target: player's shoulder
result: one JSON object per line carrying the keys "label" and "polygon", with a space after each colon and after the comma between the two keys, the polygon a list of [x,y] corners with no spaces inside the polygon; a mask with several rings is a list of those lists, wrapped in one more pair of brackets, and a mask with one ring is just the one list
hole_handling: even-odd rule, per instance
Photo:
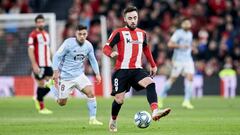
{"label": "player's shoulder", "polygon": [[70,37],[66,39],[65,38],[64,42],[75,42],[76,40],[76,38],[74,37]]}
{"label": "player's shoulder", "polygon": [[146,34],[146,31],[140,28],[136,28],[136,31],[139,32],[144,32],[142,33]]}
{"label": "player's shoulder", "polygon": [[64,44],[68,46],[74,45],[76,41],[76,38],[75,37],[71,37],[66,39],[65,39],[63,43]]}
{"label": "player's shoulder", "polygon": [[37,35],[37,32],[34,28],[34,31],[33,29],[29,35],[29,37],[33,37]]}
{"label": "player's shoulder", "polygon": [[88,40],[86,38],[85,43],[86,45],[91,47],[92,45],[92,43]]}
{"label": "player's shoulder", "polygon": [[182,29],[176,29],[175,33],[183,33],[185,31]]}

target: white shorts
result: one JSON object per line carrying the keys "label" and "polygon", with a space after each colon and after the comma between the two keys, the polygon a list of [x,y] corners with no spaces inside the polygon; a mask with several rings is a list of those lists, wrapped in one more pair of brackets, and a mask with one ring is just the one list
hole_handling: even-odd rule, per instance
{"label": "white shorts", "polygon": [[60,80],[59,91],[59,97],[57,98],[61,99],[65,99],[68,98],[69,94],[73,91],[74,88],[78,89],[79,91],[83,90],[86,86],[92,85],[91,81],[88,78],[85,74],[83,74],[78,77],[72,80]]}
{"label": "white shorts", "polygon": [[193,61],[187,62],[179,62],[173,61],[173,65],[171,73],[172,78],[173,77],[177,77],[181,74],[185,75],[186,74],[194,74],[195,70],[194,68],[194,64]]}

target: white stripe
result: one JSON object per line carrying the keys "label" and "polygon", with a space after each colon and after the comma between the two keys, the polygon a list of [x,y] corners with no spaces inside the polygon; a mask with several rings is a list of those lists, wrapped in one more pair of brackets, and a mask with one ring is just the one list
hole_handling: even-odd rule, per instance
{"label": "white stripe", "polygon": [[137,59],[135,64],[136,68],[142,68],[142,53],[143,43],[142,45],[144,37],[144,36],[142,32],[137,32],[138,41],[142,43],[138,45],[139,47],[138,48],[138,52]]}
{"label": "white stripe", "polygon": [[50,55],[51,57],[50,48],[51,47],[47,46],[47,58],[48,56],[47,61],[47,65],[50,66],[52,65],[51,60],[51,59]]}
{"label": "white stripe", "polygon": [[46,42],[47,48],[47,66],[51,66],[51,55],[50,51],[51,53],[50,48],[50,38],[48,33],[45,33],[46,40],[45,44]]}
{"label": "white stripe", "polygon": [[129,64],[132,54],[132,45],[131,43],[127,43],[127,39],[131,42],[132,40],[131,35],[129,31],[122,31],[122,33],[124,41],[124,53],[123,60],[121,65],[121,69],[127,69],[129,68]]}
{"label": "white stripe", "polygon": [[45,66],[45,61],[44,63],[45,58],[44,53],[44,40],[42,34],[37,34],[38,48],[38,54],[39,58],[38,56],[39,60],[39,66]]}

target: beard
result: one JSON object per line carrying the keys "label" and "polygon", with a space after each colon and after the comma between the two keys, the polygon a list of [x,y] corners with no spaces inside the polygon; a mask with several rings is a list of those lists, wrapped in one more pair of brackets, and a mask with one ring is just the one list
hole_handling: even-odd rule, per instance
{"label": "beard", "polygon": [[44,26],[40,26],[37,28],[41,31],[44,30]]}
{"label": "beard", "polygon": [[132,26],[127,24],[127,27],[131,30],[135,30],[136,29],[136,25],[133,26],[132,24]]}
{"label": "beard", "polygon": [[183,29],[186,31],[188,31],[192,28],[190,27],[185,27]]}

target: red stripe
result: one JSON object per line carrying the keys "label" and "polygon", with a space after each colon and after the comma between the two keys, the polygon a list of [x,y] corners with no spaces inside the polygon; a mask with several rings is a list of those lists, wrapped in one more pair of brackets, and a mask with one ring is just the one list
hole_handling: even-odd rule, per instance
{"label": "red stripe", "polygon": [[35,35],[34,40],[34,51],[35,59],[38,65],[39,65],[39,52],[38,54],[39,44],[37,39],[37,35]]}
{"label": "red stripe", "polygon": [[[139,44],[132,44],[132,55],[130,59],[129,66],[129,68],[135,68],[136,66],[136,64],[138,53],[139,48],[138,50],[139,47]],[[138,41],[138,39],[136,31],[130,31],[130,35],[131,35],[133,41]]]}
{"label": "red stripe", "polygon": [[[44,56],[45,62],[45,66],[48,66],[47,59],[47,53],[48,49],[47,51],[47,46],[48,45],[44,44]],[[43,31],[42,34],[45,44],[47,40]]]}

